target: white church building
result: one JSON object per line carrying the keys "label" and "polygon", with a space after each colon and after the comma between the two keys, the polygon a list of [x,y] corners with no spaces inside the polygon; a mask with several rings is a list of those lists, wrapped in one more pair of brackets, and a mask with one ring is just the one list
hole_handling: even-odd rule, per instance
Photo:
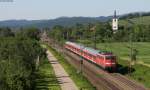
{"label": "white church building", "polygon": [[114,13],[114,16],[112,20],[112,29],[114,32],[114,34],[117,30],[118,32],[118,19],[116,14],[116,10]]}

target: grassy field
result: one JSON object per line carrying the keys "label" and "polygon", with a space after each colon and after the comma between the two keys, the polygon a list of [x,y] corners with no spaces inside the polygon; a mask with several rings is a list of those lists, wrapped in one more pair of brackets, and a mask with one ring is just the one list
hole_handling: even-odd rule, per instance
{"label": "grassy field", "polygon": [[[106,43],[104,44],[99,44],[97,45],[98,49],[102,49],[106,50],[111,51],[115,54],[121,59],[130,60],[130,56],[129,58],[130,52],[130,47],[129,49],[130,45],[129,43]],[[138,52],[137,57],[137,61],[142,61],[146,63],[149,63],[150,65],[150,48],[149,50],[150,46],[150,43],[146,43],[142,42],[143,43],[133,43],[133,47],[137,49]]]}
{"label": "grassy field", "polygon": [[80,89],[84,87],[87,88],[84,90],[96,90],[92,87],[94,86],[81,74],[77,73],[77,70],[66,61],[68,60],[65,60],[63,55],[62,54],[57,52],[57,51],[50,47],[48,47],[49,49],[59,61],[64,68],[71,78],[75,83],[78,87]]}
{"label": "grassy field", "polygon": [[41,62],[40,63],[39,69],[36,73],[35,71],[36,78],[35,81],[36,86],[35,84],[35,90],[61,90],[60,85],[59,87],[59,82],[57,80],[55,76],[55,74],[52,67],[46,58],[45,60],[44,60]]}

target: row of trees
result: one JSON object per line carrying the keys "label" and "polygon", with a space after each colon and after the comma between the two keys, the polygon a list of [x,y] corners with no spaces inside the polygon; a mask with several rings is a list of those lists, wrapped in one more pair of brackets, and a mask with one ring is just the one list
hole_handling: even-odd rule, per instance
{"label": "row of trees", "polygon": [[120,30],[115,34],[114,35],[114,39],[115,41],[119,41],[122,42],[120,41],[126,42],[130,40],[134,41],[135,42],[150,42],[150,24],[149,26],[145,25],[132,25],[134,26],[126,27],[122,27],[124,28]]}
{"label": "row of trees", "polygon": [[96,24],[85,24],[87,25],[80,24],[76,24],[76,26],[70,27],[57,26],[53,27],[53,29],[49,32],[49,36],[57,40],[58,41],[68,40],[75,41],[81,39],[86,39],[93,40],[96,35],[97,40],[95,41],[103,42],[104,40],[104,38],[112,37],[113,33],[109,24],[110,23],[98,23]]}
{"label": "row of trees", "polygon": [[43,56],[45,51],[41,48],[39,42],[38,43],[39,37],[39,30],[38,30],[35,28],[31,28],[20,31],[14,32],[16,33],[12,32],[9,28],[0,28],[0,89],[3,90],[33,90],[34,83],[33,81],[34,77],[34,73],[36,65],[36,60],[38,56]]}
{"label": "row of trees", "polygon": [[52,38],[56,39],[57,41],[70,40],[74,41],[79,40],[88,40],[93,41],[93,40],[97,42],[109,42],[107,41],[116,42],[127,42],[131,40],[137,42],[149,42],[150,40],[150,26],[142,25],[136,25],[124,26],[120,26],[118,32],[117,32],[114,34],[111,28],[111,27],[110,23],[97,23],[95,24],[85,24],[87,25],[80,24],[76,24],[76,26],[70,27],[57,26],[53,27],[53,29],[49,32],[49,36]]}

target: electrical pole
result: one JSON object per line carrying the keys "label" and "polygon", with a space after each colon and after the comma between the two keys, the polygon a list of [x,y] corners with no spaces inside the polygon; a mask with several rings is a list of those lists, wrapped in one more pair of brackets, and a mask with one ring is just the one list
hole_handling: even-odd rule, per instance
{"label": "electrical pole", "polygon": [[130,38],[130,56],[129,69],[129,76],[131,73],[132,65],[133,57],[132,59],[133,53],[133,48],[132,35],[134,33],[131,33]]}
{"label": "electrical pole", "polygon": [[91,28],[91,32],[92,31],[94,35],[93,40],[94,48],[95,50],[97,46],[96,45],[96,26],[92,27],[94,28]]}
{"label": "electrical pole", "polygon": [[94,30],[94,49],[96,49],[96,30]]}
{"label": "electrical pole", "polygon": [[[82,57],[83,53],[84,46],[83,48],[81,44],[80,46],[80,54],[81,52],[80,57],[81,57],[80,64],[80,72],[82,75],[83,71],[83,55]],[[82,40],[81,34],[80,36],[80,40]]]}
{"label": "electrical pole", "polygon": [[81,51],[81,59],[80,66],[81,64],[80,68],[80,72],[82,75],[83,71],[83,61],[82,52],[82,48]]}
{"label": "electrical pole", "polygon": [[[136,61],[136,49],[134,49],[133,44],[133,34],[135,33],[131,32],[130,37],[130,55],[129,68],[129,76],[131,74],[132,68],[132,64],[135,58]],[[127,20],[130,24],[134,25],[134,24],[131,20]],[[128,25],[127,24],[127,26],[128,26]],[[134,51],[133,52],[133,50],[134,50]]]}

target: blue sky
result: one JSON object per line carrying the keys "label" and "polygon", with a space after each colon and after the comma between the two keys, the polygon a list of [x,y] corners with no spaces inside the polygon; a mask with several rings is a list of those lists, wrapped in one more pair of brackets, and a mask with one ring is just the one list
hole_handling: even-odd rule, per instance
{"label": "blue sky", "polygon": [[83,16],[87,17],[88,16],[92,17],[103,16],[107,16],[112,15],[114,10],[118,10],[117,11],[118,14],[122,14],[130,12],[143,11],[150,11],[150,0],[14,0],[14,2],[0,2],[0,20],[17,19],[26,19],[30,20],[43,19],[52,19],[63,16],[67,16],[71,17],[76,16]]}

